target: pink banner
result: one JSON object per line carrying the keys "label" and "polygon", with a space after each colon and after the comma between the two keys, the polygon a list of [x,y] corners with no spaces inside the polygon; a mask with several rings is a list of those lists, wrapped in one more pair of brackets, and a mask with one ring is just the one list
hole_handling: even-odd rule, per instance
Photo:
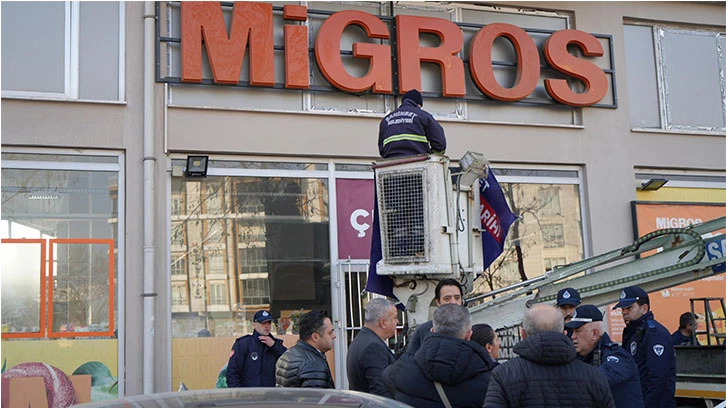
{"label": "pink banner", "polygon": [[374,180],[368,180],[336,179],[337,203],[338,247],[339,259],[369,259],[373,218],[374,194]]}

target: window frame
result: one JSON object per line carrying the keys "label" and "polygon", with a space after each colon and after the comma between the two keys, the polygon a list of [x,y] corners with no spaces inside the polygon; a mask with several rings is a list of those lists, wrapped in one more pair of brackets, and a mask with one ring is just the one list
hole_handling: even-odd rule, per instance
{"label": "window frame", "polygon": [[126,100],[125,89],[125,31],[126,25],[125,2],[118,1],[119,14],[118,51],[118,71],[117,86],[118,98],[114,100],[79,99],[80,85],[79,77],[80,67],[80,1],[65,1],[64,26],[65,43],[64,50],[64,92],[27,91],[11,90],[1,90],[0,94],[2,98],[44,100],[78,101],[104,103],[118,103],[125,104]]}
{"label": "window frame", "polygon": [[[657,127],[639,127],[631,126],[631,130],[637,132],[663,132],[685,134],[726,135],[726,78],[720,74],[719,79],[724,128],[715,128],[693,125],[672,125],[671,120],[670,96],[668,91],[666,66],[665,41],[665,32],[703,36],[715,36],[717,45],[715,52],[719,49],[718,42],[719,38],[726,38],[726,31],[721,30],[717,27],[705,26],[698,27],[696,26],[676,25],[664,23],[633,20],[626,19],[622,25],[646,27],[650,28],[654,51],[653,62],[656,75],[658,110],[658,119],[661,124]],[[719,61],[718,70],[723,73],[726,69],[726,50],[722,50],[722,55]]]}

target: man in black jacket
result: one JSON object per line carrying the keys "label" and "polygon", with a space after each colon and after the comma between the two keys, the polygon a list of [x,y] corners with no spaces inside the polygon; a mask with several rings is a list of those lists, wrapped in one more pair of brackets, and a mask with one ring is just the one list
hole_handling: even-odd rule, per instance
{"label": "man in black jacket", "polygon": [[[456,279],[446,278],[439,281],[435,289],[435,302],[438,307],[445,304],[450,304],[463,305],[464,301],[463,294],[463,287]],[[433,321],[429,320],[418,325],[413,332],[409,340],[406,351],[414,353],[418,350],[423,342],[430,333],[433,326]]]}
{"label": "man in black jacket", "polygon": [[526,311],[522,324],[522,341],[515,345],[514,350],[520,357],[512,359],[494,369],[491,374],[491,378],[484,403],[484,407],[525,407],[529,408],[546,407],[578,408],[583,407],[602,407],[615,408],[614,402],[606,378],[595,367],[588,365],[577,359],[577,353],[571,340],[563,333],[564,325],[562,315],[553,305],[537,304]]}
{"label": "man in black jacket", "polygon": [[396,361],[386,341],[394,335],[398,324],[397,309],[392,302],[384,298],[373,298],[365,305],[365,321],[364,326],[351,343],[348,350],[347,359],[347,373],[350,390],[358,391],[390,397],[381,377],[384,368]]}
{"label": "man in black jacket", "polygon": [[300,329],[299,334],[300,338],[295,345],[283,354],[277,362],[276,367],[276,387],[323,388],[334,388],[334,384],[330,369],[326,359],[325,353],[333,349],[336,336],[332,322],[326,311],[312,311],[300,317]]}
{"label": "man in black jacket", "polygon": [[400,107],[389,114],[380,122],[378,144],[380,156],[384,158],[394,158],[422,154],[439,153],[443,154],[446,148],[445,134],[442,126],[435,120],[431,114],[421,109],[423,105],[423,99],[421,93],[414,89],[405,93]]}
{"label": "man in black jacket", "polygon": [[271,335],[271,323],[272,317],[268,311],[260,310],[253,316],[253,333],[239,338],[234,343],[230,356],[226,373],[226,379],[228,388],[239,387],[275,387],[275,365],[279,357],[287,350],[281,339],[277,339]]}
{"label": "man in black jacket", "polygon": [[480,408],[484,400],[484,395],[494,363],[484,348],[471,340],[471,322],[468,310],[463,306],[452,304],[446,304],[439,307],[434,314],[434,332],[426,338],[416,353],[407,352],[396,362],[385,369],[383,373],[383,379],[391,395],[397,400],[418,408],[436,408],[446,406],[444,401],[448,401],[450,406]]}
{"label": "man in black jacket", "polygon": [[677,406],[675,397],[676,385],[676,360],[672,337],[666,328],[654,319],[654,315],[650,308],[649,296],[643,289],[637,286],[633,286],[622,289],[618,303],[612,309],[620,308],[626,326],[623,332],[623,348],[632,355],[639,369],[641,387],[645,408],[673,408]]}

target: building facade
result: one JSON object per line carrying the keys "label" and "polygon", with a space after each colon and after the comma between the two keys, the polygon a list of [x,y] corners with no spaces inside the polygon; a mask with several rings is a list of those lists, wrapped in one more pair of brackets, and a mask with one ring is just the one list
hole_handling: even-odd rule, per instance
{"label": "building facade", "polygon": [[[665,226],[726,215],[726,45],[725,6],[714,2],[561,2],[421,3],[339,2],[205,3],[183,2],[6,2],[2,3],[2,354],[9,367],[25,361],[45,361],[69,374],[99,362],[112,380],[94,391],[109,397],[177,389],[181,381],[191,388],[213,388],[235,338],[251,332],[251,317],[258,309],[269,309],[275,318],[274,333],[290,341],[296,337],[296,317],[305,310],[326,309],[332,313],[339,339],[329,357],[339,387],[345,388],[345,350],[361,319],[373,208],[373,172],[379,121],[400,103],[403,91],[416,87],[424,93],[424,107],[442,123],[449,141],[446,153],[454,163],[468,151],[482,152],[489,160],[513,211],[521,217],[510,231],[505,252],[474,285],[478,293],[540,275],[551,268],[629,244],[638,233],[638,203],[671,204],[673,212],[661,214]],[[667,179],[665,187],[651,191],[641,186],[650,179]]]}

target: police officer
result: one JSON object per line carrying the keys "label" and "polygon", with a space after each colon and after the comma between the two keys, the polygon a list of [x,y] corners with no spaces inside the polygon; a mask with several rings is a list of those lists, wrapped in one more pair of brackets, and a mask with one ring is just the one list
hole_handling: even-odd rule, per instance
{"label": "police officer", "polygon": [[622,290],[619,301],[612,309],[620,308],[626,325],[623,334],[623,348],[631,353],[637,364],[640,375],[641,388],[644,402],[646,408],[665,408],[676,407],[675,395],[676,369],[675,353],[671,336],[667,329],[663,325],[656,321],[650,307],[648,294],[641,288],[636,286],[631,286]]}
{"label": "police officer", "polygon": [[421,109],[423,105],[423,99],[421,93],[414,89],[405,93],[400,107],[384,117],[379,126],[379,134],[378,145],[381,158],[391,158],[434,153],[444,153],[446,146],[445,134],[442,126],[427,112]]}
{"label": "police officer", "polygon": [[276,382],[275,373],[275,366],[278,359],[287,349],[283,345],[283,341],[272,336],[271,331],[271,323],[272,317],[267,310],[261,310],[256,312],[253,318],[253,333],[239,338],[235,341],[231,352],[226,373],[226,379],[228,388],[239,387],[274,387]]}
{"label": "police officer", "polygon": [[[560,290],[557,295],[556,305],[562,314],[563,315],[564,323],[567,324],[572,319],[575,309],[582,301],[579,292],[573,288],[568,287]],[[573,331],[571,329],[566,327],[566,333],[570,338]]]}
{"label": "police officer", "polygon": [[595,305],[582,305],[577,307],[570,321],[564,326],[572,330],[571,338],[578,353],[584,362],[596,366],[606,377],[614,399],[616,408],[644,408],[641,389],[638,368],[632,356],[617,344],[612,342],[604,328],[603,315]]}

